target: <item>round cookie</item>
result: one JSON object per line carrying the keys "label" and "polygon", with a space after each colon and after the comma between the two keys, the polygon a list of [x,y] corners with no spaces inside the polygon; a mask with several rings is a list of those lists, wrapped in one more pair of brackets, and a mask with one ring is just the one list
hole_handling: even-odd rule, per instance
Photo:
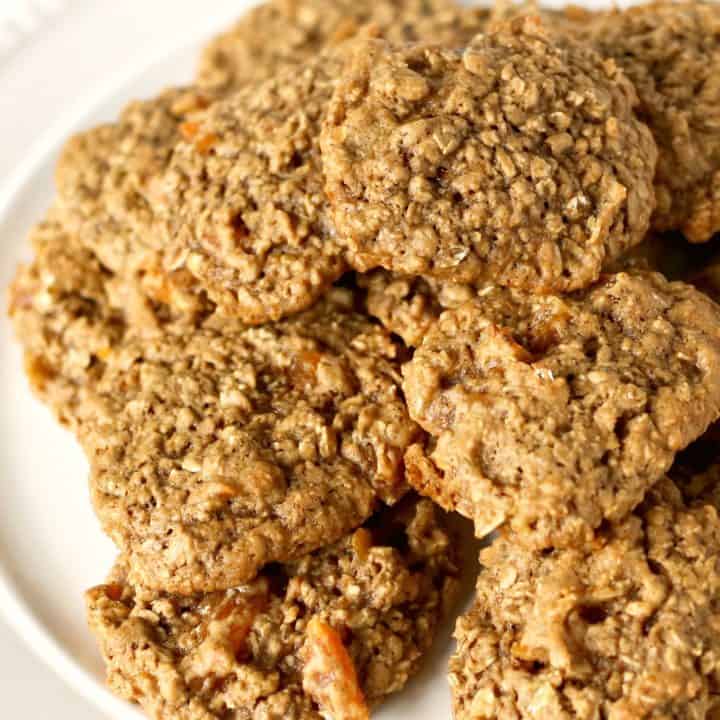
{"label": "round cookie", "polygon": [[88,617],[107,664],[109,686],[117,695],[138,703],[156,720],[219,720],[230,716],[314,720],[330,716],[339,720],[367,720],[369,708],[403,687],[431,645],[439,621],[453,599],[458,582],[455,547],[441,517],[429,501],[421,501],[384,514],[336,544],[290,564],[273,566],[252,584],[217,593],[182,597],[129,586],[121,561],[107,584],[87,592]]}
{"label": "round cookie", "polygon": [[270,0],[251,9],[229,30],[214,38],[203,51],[196,79],[199,85],[224,92],[238,89],[248,84],[268,79],[310,60],[323,51],[333,47],[356,35],[362,26],[371,25],[395,42],[430,41],[462,47],[483,28],[489,13],[486,8],[462,8],[453,0]]}
{"label": "round cookie", "polygon": [[356,52],[334,94],[321,136],[326,188],[338,234],[348,246],[350,263],[361,272],[379,266],[409,274],[422,274],[458,282],[489,281],[535,291],[562,291],[580,288],[596,280],[603,265],[643,239],[653,207],[652,181],[657,152],[648,129],[634,118],[635,91],[616,66],[588,50],[564,40],[551,40],[536,19],[520,18],[496,32],[481,35],[462,53],[427,44],[394,49],[377,40]]}
{"label": "round cookie", "polygon": [[675,454],[701,435],[720,414],[720,308],[688,284],[669,282],[657,273],[622,273],[605,277],[596,286],[569,296],[534,296],[496,287],[484,290],[476,300],[442,315],[404,369],[404,390],[411,416],[435,439],[427,448],[413,446],[406,456],[408,479],[419,491],[474,520],[479,537],[508,522],[521,541],[535,547],[564,546],[587,540],[603,520],[619,520],[641,501],[647,489],[669,469]]}
{"label": "round cookie", "polygon": [[33,229],[30,238],[35,255],[31,263],[19,267],[8,293],[8,313],[24,352],[26,373],[33,389],[41,400],[51,408],[62,424],[74,427],[81,411],[81,389],[99,376],[103,360],[124,335],[125,325],[123,314],[110,304],[107,287],[113,278],[88,249],[81,246],[76,237],[67,233],[60,225],[55,214],[51,214]]}
{"label": "round cookie", "polygon": [[704,242],[720,229],[720,7],[714,2],[691,2],[656,2],[624,10],[595,14],[591,22],[582,25],[581,39],[594,45],[602,55],[614,59],[634,84],[640,100],[638,115],[650,127],[659,149],[655,187],[658,207],[653,218],[653,225],[659,229],[680,229],[691,242]]}
{"label": "round cookie", "polygon": [[158,226],[153,206],[153,196],[158,190],[158,182],[180,137],[180,128],[198,112],[208,107],[215,97],[212,93],[192,88],[173,88],[150,100],[132,102],[123,110],[117,122],[100,126],[74,136],[64,147],[56,169],[57,213],[64,226],[95,254],[103,265],[130,283],[138,283],[153,301],[174,304],[180,312],[192,313],[202,310],[202,298],[188,288],[187,277],[181,273],[167,273],[162,266],[166,239]]}
{"label": "round cookie", "polygon": [[341,536],[364,522],[382,501],[391,504],[405,493],[403,454],[408,445],[421,439],[419,428],[409,419],[400,388],[400,349],[386,332],[352,309],[352,294],[336,288],[320,304],[286,322],[251,329],[167,328],[149,337],[128,337],[108,359],[93,402],[98,421],[84,425],[81,440],[91,464],[91,495],[102,526],[128,558],[131,582],[183,594],[221,589],[252,579],[265,564],[298,557]]}
{"label": "round cookie", "polygon": [[485,568],[479,576],[475,605],[456,626],[457,650],[449,665],[456,720],[517,720],[541,718],[560,720],[627,720],[638,718],[662,720],[703,720],[714,716],[720,708],[717,679],[720,668],[720,522],[717,508],[711,504],[685,504],[676,486],[664,479],[632,515],[599,531],[591,544],[538,554],[523,548],[512,535],[502,537],[480,555]]}
{"label": "round cookie", "polygon": [[163,198],[157,211],[165,218],[170,246],[169,265],[174,271],[187,268],[226,314],[240,317],[246,323],[257,324],[281,318],[310,306],[346,269],[343,253],[327,216],[318,143],[320,125],[342,64],[341,56],[325,55],[302,67],[295,67],[259,85],[254,84],[213,105],[202,119],[184,126],[185,141],[178,144],[163,183]]}
{"label": "round cookie", "polygon": [[[61,423],[75,430],[92,408],[87,402],[87,392],[101,377],[105,362],[130,328],[138,335],[154,334],[170,323],[180,327],[202,322],[209,326],[219,321],[209,310],[202,315],[188,314],[194,292],[181,273],[173,273],[171,285],[166,283],[163,293],[147,293],[149,287],[160,289],[148,275],[127,277],[110,272],[80,240],[63,226],[64,214],[53,207],[45,220],[32,229],[30,239],[35,255],[30,263],[19,267],[9,290],[8,313],[25,354],[25,369],[31,385],[40,399],[50,407]],[[152,301],[151,296],[164,298],[165,303]]]}

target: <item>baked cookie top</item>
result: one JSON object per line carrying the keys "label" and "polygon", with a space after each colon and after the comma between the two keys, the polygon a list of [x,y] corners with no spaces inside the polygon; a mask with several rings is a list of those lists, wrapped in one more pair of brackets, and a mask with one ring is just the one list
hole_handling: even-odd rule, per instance
{"label": "baked cookie top", "polygon": [[382,501],[391,504],[405,493],[403,454],[409,444],[420,439],[418,427],[409,419],[400,388],[401,350],[386,332],[352,309],[352,294],[337,288],[318,305],[284,323],[243,330],[167,326],[162,333],[140,338],[129,335],[109,358],[91,401],[97,422],[84,425],[81,440],[91,463],[91,488],[94,505],[105,530],[128,557],[130,582],[179,593],[224,589],[249,580],[267,563],[292,559],[334,540],[363,523]]}
{"label": "baked cookie top", "polygon": [[159,177],[165,169],[174,146],[180,138],[179,129],[182,123],[210,104],[214,97],[210,92],[187,88],[172,88],[149,100],[131,102],[125,108],[116,122],[100,126],[78,134],[69,140],[63,150],[56,170],[57,206],[64,225],[78,236],[82,243],[94,252],[102,263],[114,273],[159,272],[160,264],[159,254],[165,241],[157,229],[151,201]]}
{"label": "baked cookie top", "polygon": [[89,409],[84,397],[86,390],[99,380],[106,360],[131,327],[133,332],[140,335],[158,333],[168,324],[193,327],[198,323],[217,325],[219,321],[210,305],[203,303],[203,313],[197,314],[199,298],[186,273],[180,271],[165,275],[149,273],[125,275],[111,272],[80,240],[77,234],[64,228],[65,213],[53,207],[44,220],[31,231],[30,240],[34,253],[32,261],[19,267],[9,290],[8,311],[18,338],[25,352],[26,373],[36,394],[51,408],[61,422],[74,430]]}
{"label": "baked cookie top", "polygon": [[657,273],[621,273],[604,277],[598,285],[570,296],[533,296],[495,287],[484,290],[476,300],[442,315],[404,369],[404,390],[410,413],[435,439],[429,449],[411,448],[406,458],[410,483],[442,504],[474,519],[480,537],[508,521],[521,540],[533,546],[562,546],[584,540],[604,520],[619,520],[641,501],[647,489],[668,470],[676,453],[702,434],[720,414],[720,308],[690,285],[669,282]]}
{"label": "baked cookie top", "polygon": [[226,92],[237,89],[251,83],[271,78],[311,59],[323,51],[334,47],[357,34],[363,26],[371,25],[385,36],[396,42],[430,41],[462,47],[483,28],[489,13],[488,9],[460,7],[454,0],[270,0],[251,9],[229,30],[214,38],[203,51],[197,75],[198,85]]}
{"label": "baked cookie top", "polygon": [[692,242],[704,242],[720,229],[720,7],[714,2],[654,2],[625,10],[594,14],[591,22],[582,26],[581,38],[593,44],[603,56],[613,58],[635,85],[640,101],[638,114],[651,129],[659,149],[655,187],[658,206],[653,221],[658,229],[680,229]]}
{"label": "baked cookie top", "polygon": [[495,0],[488,22],[489,26],[492,30],[518,17],[527,16],[539,17],[553,32],[559,31],[570,32],[576,31],[580,26],[592,21],[597,12],[581,5],[571,4],[558,8],[554,8],[541,5],[534,0],[519,1],[511,0]]}
{"label": "baked cookie top", "polygon": [[455,282],[490,281],[534,291],[578,289],[596,280],[603,265],[643,239],[654,203],[652,185],[657,151],[648,129],[634,118],[635,90],[613,63],[568,41],[551,39],[535,18],[519,18],[495,32],[479,35],[464,52],[421,44],[397,49],[377,40],[355,52],[334,93],[321,138],[326,187],[339,237],[348,245],[350,263],[361,272],[379,266],[409,274],[423,274]]}
{"label": "baked cookie top", "polygon": [[81,389],[99,376],[102,360],[124,335],[125,325],[123,314],[109,302],[108,289],[113,277],[99,262],[92,253],[80,244],[76,237],[63,230],[54,212],[33,229],[30,238],[34,253],[32,262],[18,268],[8,294],[8,313],[24,352],[26,374],[33,389],[41,400],[50,407],[61,422],[73,428],[78,418]]}
{"label": "baked cookie top", "polygon": [[591,544],[539,554],[525,549],[511,536],[503,536],[480,556],[485,567],[479,576],[475,606],[457,622],[457,650],[450,664],[450,680],[457,720],[555,718],[559,720],[594,720],[598,718],[643,718],[699,720],[712,716],[719,706],[717,680],[720,657],[720,524],[716,506],[707,503],[685,505],[676,486],[664,479],[632,515],[599,531]]}
{"label": "baked cookie top", "polygon": [[455,595],[458,575],[455,547],[440,514],[429,501],[402,503],[401,509],[385,513],[336,544],[287,565],[275,565],[250,584],[222,592],[184,597],[130,586],[121,560],[107,584],[87,592],[88,619],[107,663],[108,681],[113,692],[142,706],[147,713],[158,720],[209,720],[239,713],[238,717],[312,719],[330,716],[347,720],[368,720],[369,708],[403,687],[431,645],[437,624]]}
{"label": "baked cookie top", "polygon": [[259,84],[252,85],[213,105],[203,117],[182,127],[185,140],[177,145],[164,180],[158,214],[165,218],[169,245],[169,264],[172,270],[187,268],[224,312],[254,324],[275,320],[310,306],[347,268],[327,213],[318,143],[321,122],[343,61],[336,55],[325,55]]}

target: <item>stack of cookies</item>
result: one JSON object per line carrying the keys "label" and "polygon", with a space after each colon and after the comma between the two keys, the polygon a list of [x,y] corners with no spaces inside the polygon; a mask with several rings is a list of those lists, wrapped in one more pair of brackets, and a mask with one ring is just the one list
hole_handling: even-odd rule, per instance
{"label": "stack of cookies", "polygon": [[720,422],[720,297],[720,262],[712,260],[720,225],[720,5],[661,2],[621,12],[551,11],[529,6],[465,7],[448,0],[274,0],[254,8],[204,50],[195,83],[128,106],[117,121],[71,138],[58,161],[56,201],[32,233],[35,260],[17,271],[9,306],[35,392],[77,437],[88,457],[93,506],[120,553],[106,583],[87,592],[88,620],[105,659],[110,687],[158,720],[360,720],[416,671],[456,593],[460,563],[472,552],[450,532],[447,512],[460,513],[486,541],[473,608],[458,620],[450,680],[457,720],[709,718],[720,712]]}

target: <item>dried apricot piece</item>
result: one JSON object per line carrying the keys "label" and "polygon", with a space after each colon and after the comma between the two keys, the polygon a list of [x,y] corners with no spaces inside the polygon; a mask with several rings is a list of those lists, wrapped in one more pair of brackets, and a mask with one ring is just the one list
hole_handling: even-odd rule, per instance
{"label": "dried apricot piece", "polygon": [[308,623],[304,648],[305,662],[303,670],[303,688],[317,703],[322,711],[326,712],[335,720],[368,720],[370,712],[359,684],[354,664],[337,631],[316,615]]}

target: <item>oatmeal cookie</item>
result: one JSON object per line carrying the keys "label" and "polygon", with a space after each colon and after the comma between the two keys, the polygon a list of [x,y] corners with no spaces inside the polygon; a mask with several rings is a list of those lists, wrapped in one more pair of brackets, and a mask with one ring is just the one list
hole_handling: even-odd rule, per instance
{"label": "oatmeal cookie", "polygon": [[261,83],[252,85],[213,106],[197,123],[186,123],[183,127],[184,141],[177,146],[163,184],[163,200],[157,212],[167,220],[167,233],[173,249],[168,253],[171,270],[188,269],[223,311],[254,324],[278,319],[310,306],[347,268],[326,211],[318,143],[320,125],[343,61],[337,55],[327,55]]}
{"label": "oatmeal cookie", "polygon": [[655,187],[658,206],[652,221],[657,229],[680,229],[691,242],[704,242],[720,229],[720,6],[713,2],[691,2],[656,2],[620,11],[597,13],[589,24],[582,25],[581,39],[594,45],[601,54],[616,61],[636,87],[640,102],[637,114],[650,127],[659,149]]}
{"label": "oatmeal cookie", "polygon": [[339,235],[348,246],[351,264],[361,272],[379,266],[409,274],[422,274],[458,282],[490,281],[536,291],[580,289],[597,279],[603,265],[643,239],[654,203],[652,185],[657,150],[648,129],[634,118],[635,90],[613,63],[568,41],[552,41],[536,19],[520,18],[497,32],[480,35],[464,53],[421,44],[396,49],[374,40],[356,52],[333,96],[321,137],[327,193]]}
{"label": "oatmeal cookie", "polygon": [[30,239],[35,255],[30,263],[19,267],[9,290],[8,312],[25,353],[26,373],[35,392],[53,411],[61,423],[75,430],[85,414],[93,410],[86,402],[85,391],[99,381],[106,360],[131,327],[138,336],[160,332],[166,325],[173,324],[180,328],[202,321],[209,326],[220,321],[215,314],[208,312],[202,315],[187,314],[183,311],[190,306],[182,300],[193,295],[194,289],[175,272],[171,283],[152,295],[164,298],[165,303],[152,301],[147,291],[151,284],[150,276],[123,277],[108,270],[74,233],[66,230],[62,222],[64,214],[53,207],[45,220],[32,229]]}
{"label": "oatmeal cookie", "polygon": [[717,508],[711,504],[684,502],[676,486],[664,479],[630,517],[602,528],[588,545],[536,554],[526,549],[511,536],[503,536],[480,556],[486,567],[479,576],[475,606],[456,625],[457,650],[449,665],[456,720],[516,720],[538,718],[585,720],[610,719],[704,720],[720,710],[720,522]]}
{"label": "oatmeal cookie", "polygon": [[587,539],[602,520],[619,520],[641,501],[647,489],[668,470],[676,453],[700,436],[720,414],[720,307],[689,285],[669,282],[657,273],[618,274],[604,277],[598,285],[569,296],[532,296],[496,287],[487,289],[474,301],[442,315],[404,369],[404,389],[411,416],[435,437],[428,449],[412,447],[406,457],[408,479],[417,489],[475,521],[479,537],[508,522],[522,540],[533,546],[562,546]]}
{"label": "oatmeal cookie", "polygon": [[410,443],[421,440],[419,428],[409,419],[400,388],[400,349],[384,331],[351,309],[352,294],[338,288],[316,307],[284,323],[242,330],[178,329],[169,325],[163,333],[137,338],[130,335],[109,359],[92,401],[97,420],[84,426],[80,437],[91,463],[91,497],[105,530],[129,559],[131,582],[173,592],[188,593],[224,589],[253,578],[265,564],[294,558],[334,540],[363,523],[381,501],[391,504],[405,493],[403,453]]}
{"label": "oatmeal cookie", "polygon": [[368,708],[404,686],[431,645],[439,619],[452,601],[458,578],[454,545],[438,511],[426,500],[379,517],[336,544],[290,564],[274,566],[249,585],[205,595],[178,596],[130,586],[121,560],[107,584],[87,592],[89,621],[107,664],[109,686],[120,696],[140,704],[156,720],[208,720],[235,717],[316,720],[330,716],[338,720],[368,720]]}
{"label": "oatmeal cookie", "polygon": [[64,226],[95,254],[105,267],[130,282],[139,282],[144,290],[153,300],[177,305],[179,310],[190,313],[198,311],[201,300],[189,287],[187,277],[181,273],[166,273],[163,268],[164,236],[158,227],[153,207],[153,194],[158,191],[158,182],[168,163],[173,148],[180,138],[180,128],[198,112],[208,107],[214,98],[211,93],[190,88],[173,88],[150,100],[132,102],[123,111],[117,122],[100,126],[74,136],[63,149],[56,171],[58,213]]}
{"label": "oatmeal cookie", "polygon": [[228,31],[213,39],[203,52],[197,76],[197,84],[223,92],[239,89],[250,83],[272,78],[355,36],[362,27],[371,24],[385,36],[396,42],[430,41],[461,47],[484,28],[489,12],[486,8],[462,8],[453,0],[271,0],[251,9]]}
{"label": "oatmeal cookie", "polygon": [[62,424],[74,427],[80,411],[81,389],[99,376],[103,360],[124,334],[125,324],[123,314],[109,303],[108,288],[112,276],[77,239],[62,228],[52,212],[48,218],[35,227],[30,237],[35,256],[31,263],[19,267],[9,291],[8,312],[24,351],[26,372],[33,389],[41,400],[51,408]]}

